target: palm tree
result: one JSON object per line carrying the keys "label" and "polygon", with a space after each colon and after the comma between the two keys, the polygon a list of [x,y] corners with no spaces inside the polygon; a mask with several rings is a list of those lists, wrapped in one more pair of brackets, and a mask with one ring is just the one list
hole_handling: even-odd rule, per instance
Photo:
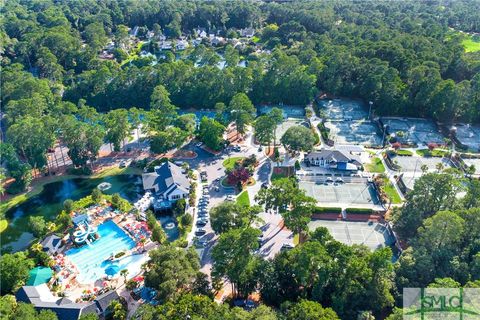
{"label": "palm tree", "polygon": [[31,246],[31,250],[34,252],[41,252],[43,250],[43,246],[39,243],[35,243]]}
{"label": "palm tree", "polygon": [[124,281],[125,283],[129,272],[128,269],[124,269],[120,271],[120,275],[124,277]]}

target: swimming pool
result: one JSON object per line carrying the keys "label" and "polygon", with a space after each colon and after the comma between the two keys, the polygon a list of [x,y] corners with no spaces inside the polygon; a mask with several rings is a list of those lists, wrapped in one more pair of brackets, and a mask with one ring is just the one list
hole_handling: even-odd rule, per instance
{"label": "swimming pool", "polygon": [[[82,284],[89,284],[105,276],[105,269],[113,263],[110,261],[106,261],[111,255],[122,251],[131,249],[135,246],[135,242],[113,221],[107,221],[98,226],[99,239],[89,245],[84,245],[81,247],[68,250],[66,255],[78,269],[79,273],[77,277],[77,281]],[[132,256],[113,262],[120,267],[118,270],[129,269],[129,274],[134,275],[129,265],[142,257]]]}

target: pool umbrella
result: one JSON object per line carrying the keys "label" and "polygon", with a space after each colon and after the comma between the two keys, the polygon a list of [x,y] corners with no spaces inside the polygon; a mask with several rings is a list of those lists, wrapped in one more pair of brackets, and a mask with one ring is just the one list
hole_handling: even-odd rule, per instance
{"label": "pool umbrella", "polygon": [[52,278],[52,274],[53,274],[51,269],[47,267],[37,267],[29,271],[29,278],[27,282],[28,287],[29,286],[35,286],[46,283]]}
{"label": "pool umbrella", "polygon": [[119,271],[119,267],[116,265],[112,265],[108,267],[105,270],[105,274],[109,275],[107,276],[112,276],[118,273]]}

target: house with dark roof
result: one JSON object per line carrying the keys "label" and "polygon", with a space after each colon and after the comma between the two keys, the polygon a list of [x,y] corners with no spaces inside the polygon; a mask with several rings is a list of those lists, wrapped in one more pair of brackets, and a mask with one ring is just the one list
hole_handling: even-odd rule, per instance
{"label": "house with dark roof", "polygon": [[182,168],[168,161],[160,165],[155,167],[153,172],[149,173],[145,173],[142,175],[143,187],[145,191],[149,191],[155,194],[159,198],[173,202],[182,198],[189,198],[190,183],[187,177],[183,172]]}
{"label": "house with dark roof", "polygon": [[113,300],[118,300],[119,296],[116,291],[109,291],[100,295],[93,301],[82,303],[75,303],[67,298],[63,297],[62,298],[53,296],[50,290],[46,284],[35,286],[24,286],[19,289],[16,294],[17,301],[33,304],[35,309],[38,311],[43,310],[50,310],[56,313],[59,320],[76,320],[80,318],[80,316],[92,313],[97,315],[100,319],[104,319],[110,312],[107,308]]}
{"label": "house with dark roof", "polygon": [[329,169],[335,169],[345,171],[356,171],[362,169],[362,164],[360,158],[356,155],[347,152],[342,150],[328,149],[324,149],[317,151],[313,151],[306,155],[304,159],[305,163],[312,166],[317,166]]}
{"label": "house with dark roof", "polygon": [[46,236],[40,243],[42,246],[42,250],[45,252],[50,253],[48,254],[53,255],[55,254],[61,250],[63,246],[62,238],[54,234],[53,234]]}

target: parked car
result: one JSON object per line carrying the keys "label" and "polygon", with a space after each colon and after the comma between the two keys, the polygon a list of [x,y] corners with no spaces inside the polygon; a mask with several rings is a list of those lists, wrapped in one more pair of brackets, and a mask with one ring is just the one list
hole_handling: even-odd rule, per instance
{"label": "parked car", "polygon": [[204,227],[207,223],[207,222],[203,220],[199,220],[196,222],[196,226],[199,227]]}
{"label": "parked car", "polygon": [[335,179],[335,182],[339,183],[343,183],[344,182],[342,178],[338,177]]}
{"label": "parked car", "polygon": [[119,163],[119,167],[121,168],[125,168],[126,166],[126,162],[127,161],[123,160]]}
{"label": "parked car", "polygon": [[220,190],[219,186],[215,186],[214,189],[216,192],[219,192]]}
{"label": "parked car", "polygon": [[289,250],[294,248],[294,245],[290,243],[284,243],[281,248],[281,250]]}
{"label": "parked car", "polygon": [[196,145],[196,147],[201,147],[203,144],[203,142],[198,142]]}
{"label": "parked car", "polygon": [[202,236],[206,234],[206,230],[202,228],[198,228],[195,232],[195,235],[198,236]]}
{"label": "parked car", "polygon": [[227,201],[234,201],[235,199],[233,195],[227,195],[226,200]]}
{"label": "parked car", "polygon": [[268,182],[264,182],[263,184],[262,182],[261,188],[267,189],[269,185]]}
{"label": "parked car", "polygon": [[331,177],[327,177],[326,180],[327,184],[329,182],[333,182],[333,179]]}

